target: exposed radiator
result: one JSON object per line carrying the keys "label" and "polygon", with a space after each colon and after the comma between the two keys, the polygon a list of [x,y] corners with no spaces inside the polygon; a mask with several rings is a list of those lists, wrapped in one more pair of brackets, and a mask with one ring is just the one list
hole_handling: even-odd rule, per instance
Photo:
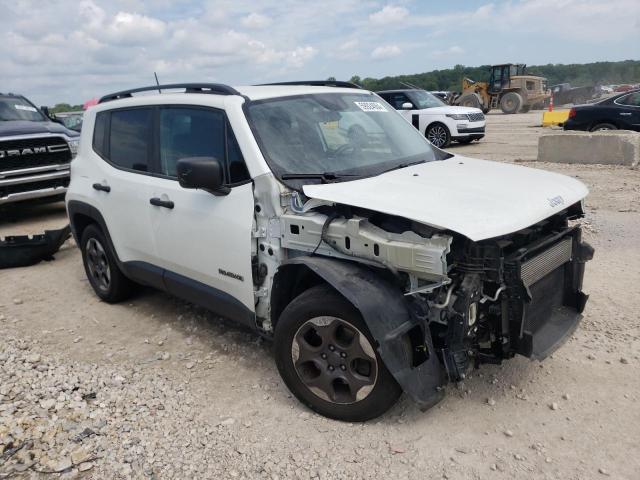
{"label": "exposed radiator", "polygon": [[523,263],[521,267],[521,278],[525,286],[529,287],[565,263],[571,260],[572,254],[572,238],[566,238],[542,253],[531,259]]}

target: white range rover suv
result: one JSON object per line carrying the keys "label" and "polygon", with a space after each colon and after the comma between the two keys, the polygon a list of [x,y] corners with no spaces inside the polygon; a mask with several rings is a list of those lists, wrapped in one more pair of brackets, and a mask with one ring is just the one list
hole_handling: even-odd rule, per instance
{"label": "white range rover suv", "polygon": [[108,95],[85,113],[79,152],[71,167],[71,182],[66,200],[69,217],[91,286],[105,302],[120,302],[132,293],[136,284],[149,285],[196,303],[273,339],[276,364],[288,388],[305,404],[324,415],[342,420],[363,421],[384,413],[404,391],[424,410],[443,398],[445,383],[462,379],[467,369],[521,355],[542,360],[564,342],[578,325],[588,297],[581,291],[585,264],[594,250],[582,240],[578,220],[587,188],[578,180],[546,171],[462,157],[439,150],[375,94],[342,82],[300,82],[293,84],[236,87],[214,84],[188,84],[141,88]]}
{"label": "white range rover suv", "polygon": [[485,117],[482,111],[477,108],[447,105],[439,98],[425,90],[415,89],[404,89],[402,90],[390,90],[376,92],[380,96],[396,109],[400,111],[433,145],[439,148],[447,148],[453,140],[464,145],[485,137]]}

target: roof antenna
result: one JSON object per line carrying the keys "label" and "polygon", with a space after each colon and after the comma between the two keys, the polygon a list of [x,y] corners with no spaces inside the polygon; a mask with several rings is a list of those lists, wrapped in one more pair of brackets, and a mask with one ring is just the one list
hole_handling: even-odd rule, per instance
{"label": "roof antenna", "polygon": [[154,74],[157,86],[158,86],[158,92],[161,93],[160,85],[159,82],[158,77],[156,72],[154,70]]}

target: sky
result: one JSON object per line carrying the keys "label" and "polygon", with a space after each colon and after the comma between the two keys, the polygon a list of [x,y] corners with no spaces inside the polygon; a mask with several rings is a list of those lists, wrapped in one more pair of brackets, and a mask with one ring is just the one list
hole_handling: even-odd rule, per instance
{"label": "sky", "polygon": [[0,92],[22,93],[40,106],[64,102],[74,104],[115,91],[154,84],[154,70],[162,83],[191,82],[217,82],[239,85],[291,80],[325,79],[330,76],[347,80],[353,75],[371,77],[424,72],[461,64],[471,66],[509,62],[534,64],[571,63],[640,59],[640,0],[606,0],[416,1],[323,0],[314,2],[287,0],[109,0],[0,0],[2,27],[0,34]]}

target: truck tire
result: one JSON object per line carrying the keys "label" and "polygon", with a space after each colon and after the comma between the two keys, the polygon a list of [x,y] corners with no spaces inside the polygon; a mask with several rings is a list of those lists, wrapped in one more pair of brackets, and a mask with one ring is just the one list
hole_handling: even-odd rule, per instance
{"label": "truck tire", "polygon": [[327,285],[320,285],[307,290],[294,299],[284,310],[279,319],[275,329],[274,342],[276,365],[288,389],[305,405],[322,415],[342,421],[366,421],[381,415],[396,403],[403,391],[385,366],[375,348],[376,344],[358,310],[340,294]]}
{"label": "truck tire", "polygon": [[115,255],[111,250],[101,229],[96,224],[91,224],[84,229],[80,243],[81,253],[86,275],[97,296],[107,303],[117,303],[131,296],[135,288],[135,284],[122,273],[115,259]]}
{"label": "truck tire", "polygon": [[515,92],[509,92],[502,96],[500,103],[500,107],[503,113],[507,114],[511,114],[518,113],[523,105],[523,101],[522,97],[519,93]]}
{"label": "truck tire", "polygon": [[481,109],[482,107],[482,102],[478,95],[474,93],[469,93],[463,95],[458,99],[456,103],[460,106],[476,108]]}

